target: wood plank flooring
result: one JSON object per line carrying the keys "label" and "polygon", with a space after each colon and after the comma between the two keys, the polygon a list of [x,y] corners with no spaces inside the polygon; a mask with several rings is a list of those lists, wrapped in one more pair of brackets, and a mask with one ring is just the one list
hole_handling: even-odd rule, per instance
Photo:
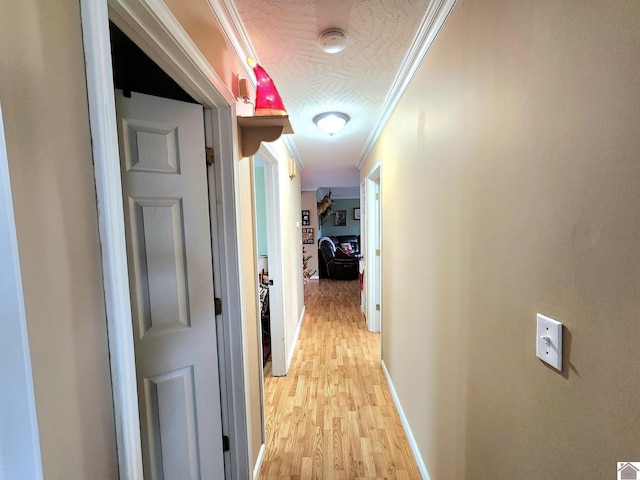
{"label": "wood plank flooring", "polygon": [[267,451],[260,476],[260,480],[281,479],[421,479],[380,365],[380,335],[368,332],[364,318],[360,311],[358,281],[310,281],[305,288],[306,312],[297,348],[287,377],[272,377],[268,363],[265,372],[265,395]]}

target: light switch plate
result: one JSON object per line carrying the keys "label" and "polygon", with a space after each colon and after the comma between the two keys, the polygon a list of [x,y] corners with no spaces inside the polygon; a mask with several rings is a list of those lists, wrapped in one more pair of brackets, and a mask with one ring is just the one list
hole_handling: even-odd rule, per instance
{"label": "light switch plate", "polygon": [[559,322],[541,314],[537,314],[536,353],[537,357],[549,364],[558,370],[562,372],[562,324]]}

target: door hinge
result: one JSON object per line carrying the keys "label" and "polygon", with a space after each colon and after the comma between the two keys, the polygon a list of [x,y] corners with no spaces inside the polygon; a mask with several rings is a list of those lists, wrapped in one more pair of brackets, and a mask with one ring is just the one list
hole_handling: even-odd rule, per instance
{"label": "door hinge", "polygon": [[209,165],[213,165],[214,161],[214,151],[212,147],[205,147],[206,161],[208,166]]}
{"label": "door hinge", "polygon": [[375,200],[380,200],[380,193],[376,193],[375,198],[377,199]]}
{"label": "door hinge", "polygon": [[380,256],[380,249],[376,249],[376,256]]}
{"label": "door hinge", "polygon": [[376,311],[380,311],[381,307],[380,309],[380,304],[376,304]]}
{"label": "door hinge", "polygon": [[215,314],[217,316],[222,314],[222,306],[221,299],[219,298],[214,298]]}
{"label": "door hinge", "polygon": [[223,447],[223,451],[225,452],[230,450],[230,441],[229,436],[225,435],[223,435],[222,440]]}

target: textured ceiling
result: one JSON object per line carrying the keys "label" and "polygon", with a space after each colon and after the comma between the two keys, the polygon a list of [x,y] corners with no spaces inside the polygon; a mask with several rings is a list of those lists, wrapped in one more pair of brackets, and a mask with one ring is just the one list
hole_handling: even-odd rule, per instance
{"label": "textured ceiling", "polygon": [[[273,79],[283,99],[295,132],[290,138],[294,146],[294,151],[303,167],[301,178],[303,189],[310,189],[359,185],[359,174],[355,166],[361,160],[369,137],[380,116],[384,101],[430,3],[424,0],[235,0],[235,6],[260,63]],[[330,136],[317,128],[312,119],[316,114],[333,110],[344,112],[352,119],[338,134]],[[327,54],[320,49],[318,39],[321,32],[336,26],[347,34],[347,48],[336,54]]]}

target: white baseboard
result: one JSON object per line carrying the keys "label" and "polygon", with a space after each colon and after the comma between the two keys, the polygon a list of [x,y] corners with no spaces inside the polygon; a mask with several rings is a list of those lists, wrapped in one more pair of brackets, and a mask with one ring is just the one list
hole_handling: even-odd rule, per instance
{"label": "white baseboard", "polygon": [[418,447],[414,436],[397,394],[389,373],[383,360],[381,365],[389,386],[391,394],[400,417],[404,429],[423,480],[430,480],[430,477],[423,459]]}
{"label": "white baseboard", "polygon": [[309,278],[312,280],[319,280],[319,275],[314,275]]}
{"label": "white baseboard", "polygon": [[294,340],[291,345],[291,348],[288,355],[286,365],[286,371],[288,372],[294,354],[297,347],[298,340],[301,328],[306,310],[306,306],[304,304],[303,306],[297,327],[294,337]]}
{"label": "white baseboard", "polygon": [[257,459],[256,464],[253,471],[253,479],[256,480],[258,479],[260,474],[263,461],[266,454],[266,445],[267,444],[263,443],[260,448],[260,450]]}

